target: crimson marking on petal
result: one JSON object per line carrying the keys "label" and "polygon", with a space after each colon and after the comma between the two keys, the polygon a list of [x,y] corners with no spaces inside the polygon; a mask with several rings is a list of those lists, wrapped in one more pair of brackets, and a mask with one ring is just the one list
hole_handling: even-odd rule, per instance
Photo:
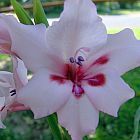
{"label": "crimson marking on petal", "polygon": [[102,56],[96,60],[93,64],[93,65],[98,64],[102,65],[105,64],[109,61],[109,58],[105,55],[106,56]]}
{"label": "crimson marking on petal", "polygon": [[65,83],[65,79],[63,77],[55,75],[51,75],[50,78],[52,81],[55,81],[59,83],[60,84],[64,84]]}
{"label": "crimson marking on petal", "polygon": [[91,86],[103,86],[105,84],[106,80],[105,76],[103,75],[105,74],[98,74],[92,77],[93,78],[88,79],[88,84]]}

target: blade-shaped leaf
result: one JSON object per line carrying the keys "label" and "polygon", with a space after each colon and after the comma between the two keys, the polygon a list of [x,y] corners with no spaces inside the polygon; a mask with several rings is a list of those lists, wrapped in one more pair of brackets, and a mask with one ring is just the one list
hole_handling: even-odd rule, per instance
{"label": "blade-shaped leaf", "polygon": [[61,131],[63,134],[63,140],[71,140],[71,136],[69,135],[67,130],[66,129],[61,127],[62,131]]}
{"label": "blade-shaped leaf", "polygon": [[45,13],[40,0],[33,0],[33,8],[34,22],[37,24],[43,23],[48,27],[49,26]]}
{"label": "blade-shaped leaf", "polygon": [[139,136],[138,132],[139,134],[139,130],[140,118],[140,107],[139,107],[136,113],[135,118],[134,124],[135,132],[133,137],[132,140],[140,140]]}
{"label": "blade-shaped leaf", "polygon": [[63,140],[62,133],[61,135],[61,130],[58,124],[56,115],[54,114],[53,114],[49,116],[48,115],[47,120],[49,125],[53,134],[53,135],[56,140]]}
{"label": "blade-shaped leaf", "polygon": [[29,24],[29,25],[33,24],[33,23],[29,15],[28,14],[20,4],[15,0],[11,0],[11,3],[18,18],[21,23],[25,24]]}

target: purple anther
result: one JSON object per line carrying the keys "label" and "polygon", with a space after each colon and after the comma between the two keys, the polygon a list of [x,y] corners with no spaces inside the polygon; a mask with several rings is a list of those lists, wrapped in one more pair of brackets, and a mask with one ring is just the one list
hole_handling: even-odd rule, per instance
{"label": "purple anther", "polygon": [[16,90],[15,89],[11,91],[10,90],[11,96],[14,96],[16,94]]}
{"label": "purple anther", "polygon": [[77,65],[82,66],[82,62],[80,61],[76,62],[76,64],[79,64]]}
{"label": "purple anther", "polygon": [[84,61],[84,58],[81,56],[79,56],[78,59],[80,61]]}
{"label": "purple anther", "polygon": [[71,59],[69,59],[71,63],[74,63],[75,61],[76,60],[72,57],[69,58]]}

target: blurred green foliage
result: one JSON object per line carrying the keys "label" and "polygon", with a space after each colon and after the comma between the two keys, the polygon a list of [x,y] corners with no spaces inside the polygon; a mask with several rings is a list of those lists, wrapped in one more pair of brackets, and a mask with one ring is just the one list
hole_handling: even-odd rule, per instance
{"label": "blurred green foliage", "polygon": [[[121,107],[118,118],[115,118],[102,113],[100,115],[100,122],[95,135],[90,135],[90,140],[131,140],[134,133],[134,121],[135,113],[138,108],[140,105],[140,68],[137,68],[127,73],[123,76],[123,78],[136,92],[136,97],[133,99],[129,101]],[[5,122],[7,129],[3,130],[0,130],[0,140],[32,140],[30,139],[37,140],[54,140],[48,125],[47,123],[47,119],[43,118],[38,120],[34,120],[33,118],[33,114],[29,111],[24,111],[26,112],[21,112],[9,114]],[[0,58],[0,64],[3,64],[3,66],[0,65],[0,69],[11,71],[11,65],[10,61],[7,56],[1,55]],[[134,30],[137,37],[138,38],[140,38],[140,30],[139,28],[135,28]],[[119,29],[111,29],[107,32],[111,33],[115,33],[121,30]],[[2,63],[5,62],[7,63]]]}
{"label": "blurred green foliage", "polygon": [[[12,5],[11,4],[10,0],[0,0],[0,7],[4,7]],[[21,3],[28,2],[30,0],[16,0]]]}
{"label": "blurred green foliage", "polygon": [[[102,14],[123,14],[124,12],[121,13],[120,11],[122,10],[126,10],[128,9],[132,11],[130,12],[136,11],[140,11],[140,1],[138,0],[123,0],[120,2],[110,2],[110,0],[105,0],[109,2],[102,2],[97,4],[98,12]],[[62,12],[63,8],[62,6],[57,6],[53,7],[45,8],[45,12],[47,13],[48,17],[58,17],[61,12]],[[0,7],[10,6],[11,4],[10,5],[10,0],[0,0]],[[32,3],[32,0],[16,0],[22,4],[25,4]],[[60,1],[65,1],[63,0],[41,0],[41,2],[45,2]],[[115,9],[115,13],[114,11]],[[30,13],[32,13],[31,11]]]}

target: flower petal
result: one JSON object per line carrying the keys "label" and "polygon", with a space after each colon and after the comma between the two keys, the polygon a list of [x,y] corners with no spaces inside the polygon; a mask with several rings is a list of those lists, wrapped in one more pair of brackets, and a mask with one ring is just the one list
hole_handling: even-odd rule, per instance
{"label": "flower petal", "polygon": [[5,101],[5,97],[0,97],[0,111],[1,109],[4,105]]}
{"label": "flower petal", "polygon": [[6,52],[10,52],[11,50],[11,43],[10,36],[7,29],[6,28],[5,24],[0,18],[0,51],[2,51],[6,53]]}
{"label": "flower petal", "polygon": [[128,100],[134,97],[134,92],[120,77],[117,73],[108,72],[107,74],[107,71],[105,75],[106,77],[106,84],[104,86],[96,87],[92,87],[87,85],[84,89],[89,99],[95,107],[99,110],[103,112],[111,115],[117,117],[117,113],[121,105]]}
{"label": "flower petal", "polygon": [[60,107],[64,105],[68,99],[71,93],[72,87],[70,84],[60,84],[50,79],[50,75],[47,70],[43,69],[42,69],[34,75],[34,77],[30,80],[28,84],[20,90],[18,94],[17,99],[18,102],[23,104],[27,107],[32,108],[30,109],[34,112],[35,118],[39,118],[44,117],[53,113],[57,111]]}
{"label": "flower petal", "polygon": [[12,57],[13,63],[13,70],[14,78],[15,82],[16,90],[18,90],[28,83],[27,74],[27,70],[23,62],[23,61],[16,57]]}
{"label": "flower petal", "polygon": [[72,95],[68,102],[57,112],[58,116],[59,123],[68,130],[70,135],[72,136],[72,140],[81,140],[84,135],[86,135],[90,134],[90,133],[95,131],[98,124],[99,114],[98,112],[90,102],[86,96],[87,95],[85,95],[78,99],[76,98]]}
{"label": "flower petal", "polygon": [[7,108],[6,108],[1,111],[0,112],[0,127],[1,129],[5,129],[7,127],[1,122],[6,118],[7,114]]}
{"label": "flower petal", "polygon": [[46,59],[47,61],[46,52],[46,29],[45,25],[41,24],[37,25],[25,25],[20,23],[12,16],[1,15],[0,18],[4,22],[7,27],[8,32],[9,32],[12,44],[12,51],[16,53],[24,62],[28,68],[34,72],[35,71],[42,67],[45,67],[47,64]]}
{"label": "flower petal", "polygon": [[14,88],[15,86],[13,78],[13,74],[9,72],[4,71],[0,71],[0,97],[5,96],[9,96],[9,88]]}
{"label": "flower petal", "polygon": [[106,28],[102,22],[102,20],[98,17],[95,5],[93,4],[91,0],[66,0],[64,6],[64,10],[60,18],[60,22],[55,22],[52,26],[48,28],[47,33],[47,45],[52,52],[54,52],[53,50],[55,50],[55,54],[60,56],[64,58],[65,59],[69,58],[74,55],[79,48],[85,48],[87,47],[92,49],[92,51],[95,50],[101,46],[106,42],[107,38]]}
{"label": "flower petal", "polygon": [[108,58],[108,60],[106,64],[101,66],[106,68],[115,69],[119,75],[123,75],[126,72],[130,70],[139,66],[140,66],[140,41],[138,41],[135,37],[133,31],[129,29],[126,29],[116,34],[113,34],[108,36],[108,40],[104,47],[95,55],[91,58],[90,57],[90,62],[92,59],[92,62],[96,60],[95,59],[99,58],[103,56],[107,56]]}
{"label": "flower petal", "polygon": [[110,47],[115,48],[120,47],[120,49],[115,50],[111,52],[110,60],[108,64],[108,68],[110,66],[116,69],[119,74],[121,75],[130,70],[139,66],[140,66],[140,41],[136,40],[136,39],[133,32],[129,29],[126,29],[115,35],[109,35],[108,39],[108,43],[106,45]]}

